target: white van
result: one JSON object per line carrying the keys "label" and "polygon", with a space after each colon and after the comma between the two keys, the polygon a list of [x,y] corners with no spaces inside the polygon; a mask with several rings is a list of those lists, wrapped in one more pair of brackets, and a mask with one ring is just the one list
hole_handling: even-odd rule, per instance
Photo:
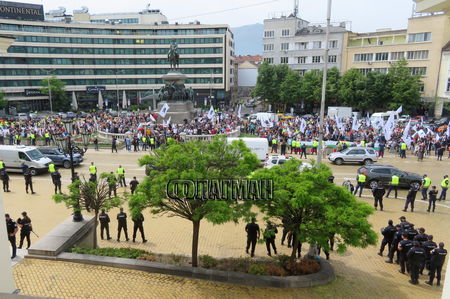
{"label": "white van", "polygon": [[257,158],[261,161],[265,161],[269,151],[268,144],[268,140],[265,138],[259,138],[245,137],[241,138],[237,137],[228,137],[227,139],[227,143],[230,144],[235,140],[242,140],[251,151],[256,154]]}
{"label": "white van", "polygon": [[28,146],[18,146],[0,145],[0,158],[3,162],[5,166],[7,171],[12,172],[16,172],[21,173],[22,171],[23,164],[27,165],[31,171],[32,175],[35,175],[39,173],[45,172],[48,170],[48,166],[51,160],[43,155],[37,148]]}
{"label": "white van", "polygon": [[398,117],[398,115],[394,112],[396,111],[390,111],[386,112],[379,112],[373,113],[370,117],[370,119],[373,123],[377,118],[381,118],[385,121],[387,121],[392,113],[394,113],[394,119],[397,119]]}

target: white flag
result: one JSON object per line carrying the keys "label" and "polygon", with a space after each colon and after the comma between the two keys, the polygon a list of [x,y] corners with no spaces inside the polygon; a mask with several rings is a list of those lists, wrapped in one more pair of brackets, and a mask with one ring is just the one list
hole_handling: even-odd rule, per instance
{"label": "white flag", "polygon": [[353,117],[352,128],[353,131],[357,131],[359,126],[358,125],[356,117]]}
{"label": "white flag", "polygon": [[152,114],[149,115],[151,121],[156,121]]}
{"label": "white flag", "polygon": [[409,121],[404,130],[402,138],[406,143],[409,138],[409,134],[411,123],[411,121]]}
{"label": "white flag", "polygon": [[371,126],[371,122],[370,118],[369,113],[367,113],[366,122],[366,126],[369,127]]}
{"label": "white flag", "polygon": [[300,132],[304,133],[306,129],[307,124],[306,123],[305,119],[302,118],[301,121],[300,128]]}
{"label": "white flag", "polygon": [[164,118],[165,117],[167,112],[170,108],[168,104],[166,102],[158,113],[160,116]]}
{"label": "white flag", "polygon": [[211,106],[207,116],[209,118],[207,119],[212,119],[214,117],[215,113],[213,106]]}
{"label": "white flag", "polygon": [[403,109],[401,105],[396,111],[396,114],[398,115],[403,111],[401,110]]}
{"label": "white flag", "polygon": [[242,105],[239,105],[238,112],[238,117],[241,118],[241,109]]}
{"label": "white flag", "polygon": [[449,124],[448,124],[446,133],[447,137],[450,137],[450,121]]}
{"label": "white flag", "polygon": [[388,120],[383,128],[385,137],[388,142],[391,138],[391,134],[392,135],[395,124],[394,123],[394,114],[395,113],[391,112]]}

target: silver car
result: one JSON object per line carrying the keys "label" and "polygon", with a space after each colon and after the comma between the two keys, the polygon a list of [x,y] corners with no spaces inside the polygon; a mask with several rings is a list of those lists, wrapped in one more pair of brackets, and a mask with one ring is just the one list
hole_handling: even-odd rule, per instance
{"label": "silver car", "polygon": [[377,161],[377,155],[376,151],[372,148],[366,147],[350,147],[346,149],[339,152],[330,153],[328,159],[332,162],[338,165],[342,165],[344,163],[361,163],[365,165],[371,164]]}

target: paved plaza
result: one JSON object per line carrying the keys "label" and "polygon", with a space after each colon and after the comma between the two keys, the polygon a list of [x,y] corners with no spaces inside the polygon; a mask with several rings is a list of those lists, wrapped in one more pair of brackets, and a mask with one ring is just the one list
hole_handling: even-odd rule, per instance
{"label": "paved plaza", "polygon": [[[385,257],[377,256],[378,246],[364,249],[351,248],[343,255],[331,253],[331,262],[339,278],[331,285],[307,289],[275,289],[239,286],[186,279],[178,277],[91,265],[25,259],[13,266],[17,286],[23,294],[61,298],[123,298],[127,296],[137,298],[198,298],[202,297],[221,298],[247,298],[251,297],[266,298],[422,298],[440,298],[442,287],[424,285],[426,276],[420,277],[418,286],[411,286],[408,282],[409,277],[398,273],[398,265],[385,263]],[[62,204],[55,204],[51,198],[53,187],[49,174],[34,177],[35,195],[25,194],[23,176],[11,174],[11,193],[4,193],[5,209],[16,219],[22,211],[27,211],[32,220],[35,231],[41,237],[70,215],[70,211]],[[136,243],[115,241],[117,225],[115,217],[119,209],[114,209],[108,213],[112,220],[110,225],[112,241],[100,241],[100,247],[131,247],[143,249],[158,253],[190,254],[191,247],[192,227],[191,223],[180,218],[163,216],[155,216],[144,210],[145,221],[144,226],[146,237],[150,242],[143,244],[139,235]],[[450,201],[438,203],[435,214],[426,213],[427,205],[417,196],[415,212],[402,212],[406,191],[402,190],[399,199],[384,199],[385,211],[376,211],[370,218],[374,230],[379,232],[380,228],[386,226],[388,219],[393,219],[396,224],[400,216],[405,215],[409,221],[420,227],[426,228],[426,232],[434,235],[436,243],[443,240],[450,249],[450,239],[447,227],[450,211]],[[199,253],[219,257],[244,257],[246,238],[244,223],[236,224],[213,225],[203,220],[200,230]],[[112,154],[107,150],[96,151],[90,150],[86,153],[83,165],[76,168],[80,175],[88,176],[88,165],[94,160],[99,172],[115,171],[120,163],[125,168],[127,180],[136,175],[141,182],[144,176],[144,169],[137,165],[137,159],[142,156],[142,152],[132,153],[121,151],[117,154]],[[411,156],[402,160],[390,154],[377,163],[396,166],[403,170],[422,174],[426,173],[432,180],[432,185],[439,185],[443,175],[450,171],[450,159],[439,162],[432,158],[427,158],[422,162]],[[347,177],[354,182],[357,165],[333,166],[335,181],[340,185]],[[257,244],[256,258],[266,257],[265,245]],[[62,169],[63,184],[68,185],[70,177],[70,171]],[[288,254],[291,250],[279,244],[281,233],[276,241],[280,253]],[[361,200],[372,204],[373,200],[367,189]],[[129,218],[128,231],[131,240],[132,222]],[[32,242],[36,242],[38,238],[32,234]],[[259,225],[264,226],[260,218]]]}

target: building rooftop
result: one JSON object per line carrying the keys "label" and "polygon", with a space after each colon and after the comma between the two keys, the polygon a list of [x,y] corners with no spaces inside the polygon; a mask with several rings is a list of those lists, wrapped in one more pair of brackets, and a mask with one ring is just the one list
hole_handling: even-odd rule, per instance
{"label": "building rooftop", "polygon": [[445,51],[450,51],[450,40],[443,48],[442,50]]}
{"label": "building rooftop", "polygon": [[242,63],[248,61],[248,62],[257,63],[261,63],[263,58],[261,55],[253,55],[255,56],[249,55],[245,55],[243,56],[236,56],[235,58],[235,62],[238,63]]}

